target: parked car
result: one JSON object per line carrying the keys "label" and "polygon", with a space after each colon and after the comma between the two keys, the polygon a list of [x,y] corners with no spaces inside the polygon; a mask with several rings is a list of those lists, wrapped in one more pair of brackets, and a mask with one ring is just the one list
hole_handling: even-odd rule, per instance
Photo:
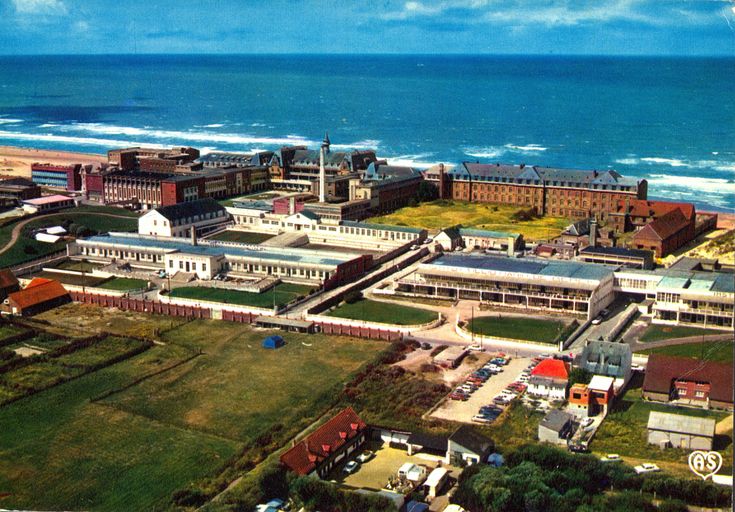
{"label": "parked car", "polygon": [[610,313],[611,312],[607,309],[602,309],[599,314],[600,317],[604,319],[605,318],[607,318]]}
{"label": "parked car", "polygon": [[470,419],[474,422],[476,422],[486,424],[492,423],[495,419],[496,418],[487,417],[483,415],[475,415]]}
{"label": "parked car", "polygon": [[599,316],[598,316],[591,321],[592,325],[598,325],[602,323],[603,318]]}
{"label": "parked car", "polygon": [[364,463],[372,459],[375,455],[375,453],[369,450],[364,450],[357,458],[357,459],[360,463]]}
{"label": "parked car", "polygon": [[424,350],[428,350],[432,348],[432,346],[431,344],[427,342],[423,342],[422,344],[421,342],[421,348]]}
{"label": "parked car", "polygon": [[343,472],[347,474],[350,474],[357,470],[359,463],[355,461],[350,461],[343,467]]}
{"label": "parked car", "polygon": [[460,392],[455,391],[449,395],[449,398],[453,400],[457,400],[464,401],[468,400],[468,398],[467,394]]}
{"label": "parked car", "polygon": [[604,462],[618,462],[622,461],[622,460],[619,454],[607,454],[607,455],[601,458],[600,460]]}
{"label": "parked car", "polygon": [[414,244],[410,246],[410,250],[415,250],[419,249],[419,246]]}
{"label": "parked car", "polygon": [[660,468],[656,464],[650,463],[642,463],[642,464],[634,467],[635,473],[640,474],[660,471]]}
{"label": "parked car", "polygon": [[584,418],[580,423],[581,427],[585,428],[593,424],[594,420],[595,419],[591,418],[587,417],[588,418]]}

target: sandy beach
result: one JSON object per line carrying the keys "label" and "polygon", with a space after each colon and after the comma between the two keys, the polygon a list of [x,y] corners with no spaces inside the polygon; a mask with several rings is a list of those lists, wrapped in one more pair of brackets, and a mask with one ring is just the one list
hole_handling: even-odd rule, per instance
{"label": "sandy beach", "polygon": [[62,165],[75,164],[77,163],[98,165],[107,161],[107,156],[99,154],[76,153],[72,152],[53,150],[26,148],[7,146],[0,146],[0,174],[5,175],[23,176],[28,177],[31,175],[31,164],[36,162],[41,163],[49,163]]}

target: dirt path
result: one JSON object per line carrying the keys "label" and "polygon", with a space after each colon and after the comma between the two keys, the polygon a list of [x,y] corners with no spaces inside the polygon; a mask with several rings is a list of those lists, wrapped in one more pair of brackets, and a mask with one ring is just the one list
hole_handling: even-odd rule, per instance
{"label": "dirt path", "polygon": [[733,431],[733,416],[732,414],[717,423],[715,433],[719,435],[725,434]]}
{"label": "dirt path", "polygon": [[[65,212],[63,213],[52,213],[44,215],[36,216],[30,218],[22,221],[15,225],[12,231],[10,240],[8,242],[4,247],[0,248],[0,254],[2,254],[10,249],[17,241],[20,236],[23,227],[29,223],[38,219],[51,217],[59,215],[75,215],[90,214],[90,212]],[[97,213],[91,212],[96,215],[101,216],[126,219],[132,219],[135,217],[105,213]]]}

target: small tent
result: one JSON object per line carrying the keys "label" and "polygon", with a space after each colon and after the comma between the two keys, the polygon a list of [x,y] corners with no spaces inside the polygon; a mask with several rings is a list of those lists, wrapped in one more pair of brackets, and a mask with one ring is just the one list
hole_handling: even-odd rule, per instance
{"label": "small tent", "polygon": [[273,335],[264,339],[262,344],[263,348],[270,349],[276,349],[281,347],[285,345],[285,341],[281,336],[277,335]]}

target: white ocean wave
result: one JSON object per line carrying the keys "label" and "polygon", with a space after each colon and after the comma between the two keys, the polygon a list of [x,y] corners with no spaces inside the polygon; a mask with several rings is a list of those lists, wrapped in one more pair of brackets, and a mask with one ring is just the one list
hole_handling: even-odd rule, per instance
{"label": "white ocean wave", "polygon": [[434,161],[427,161],[426,159],[434,155],[431,153],[424,153],[426,154],[408,155],[403,155],[392,157],[379,156],[379,158],[387,160],[390,165],[410,167],[418,169],[427,169],[442,162]]}
{"label": "white ocean wave", "polygon": [[169,140],[173,143],[177,141],[204,142],[223,143],[237,145],[264,144],[262,145],[317,144],[299,135],[289,135],[285,137],[260,137],[241,134],[198,131],[161,130],[109,125],[97,123],[75,123],[57,128],[63,131],[77,131],[108,135],[119,135],[139,137],[146,137]]}
{"label": "white ocean wave", "polygon": [[24,121],[20,119],[6,118],[0,117],[0,125],[5,124],[16,124],[24,122]]}
{"label": "white ocean wave", "polygon": [[466,155],[477,158],[486,158],[490,159],[499,157],[505,153],[506,153],[507,149],[503,147],[491,146],[486,147],[469,147],[461,148]]}
{"label": "white ocean wave", "polygon": [[39,124],[39,128],[55,128],[59,126],[58,124],[54,123],[45,123],[40,125]]}
{"label": "white ocean wave", "polygon": [[212,123],[214,124],[198,125],[194,125],[194,127],[199,128],[221,128],[225,126],[224,124],[216,123]]}
{"label": "white ocean wave", "polygon": [[549,148],[534,144],[522,145],[505,144],[504,147],[508,149],[517,151],[526,152],[546,151]]}
{"label": "white ocean wave", "polygon": [[[255,122],[253,123],[252,123],[248,126],[255,127],[266,127],[266,124],[262,123]],[[243,123],[236,123],[241,125]]]}
{"label": "white ocean wave", "polygon": [[692,176],[686,176],[663,174],[652,174],[648,179],[649,186],[670,188],[673,187],[687,189],[691,191],[698,191],[716,194],[735,194],[735,181],[722,178],[707,178]]}
{"label": "white ocean wave", "polygon": [[0,131],[0,139],[12,139],[30,141],[57,142],[72,144],[97,146],[108,147],[106,146],[117,147],[140,146],[159,148],[166,148],[167,145],[127,140],[79,137],[50,134],[33,134],[18,132]]}
{"label": "white ocean wave", "polygon": [[330,147],[336,149],[355,149],[360,150],[371,149],[375,149],[379,148],[380,140],[366,139],[347,144],[330,144]]}
{"label": "white ocean wave", "polygon": [[[619,164],[632,166],[644,164],[649,165],[665,165],[671,167],[680,167],[692,169],[712,169],[720,171],[724,171],[735,172],[735,163],[719,160],[689,160],[673,158],[655,157],[643,157],[641,158],[628,158],[616,159],[615,162]],[[717,152],[712,153],[717,155]]]}

